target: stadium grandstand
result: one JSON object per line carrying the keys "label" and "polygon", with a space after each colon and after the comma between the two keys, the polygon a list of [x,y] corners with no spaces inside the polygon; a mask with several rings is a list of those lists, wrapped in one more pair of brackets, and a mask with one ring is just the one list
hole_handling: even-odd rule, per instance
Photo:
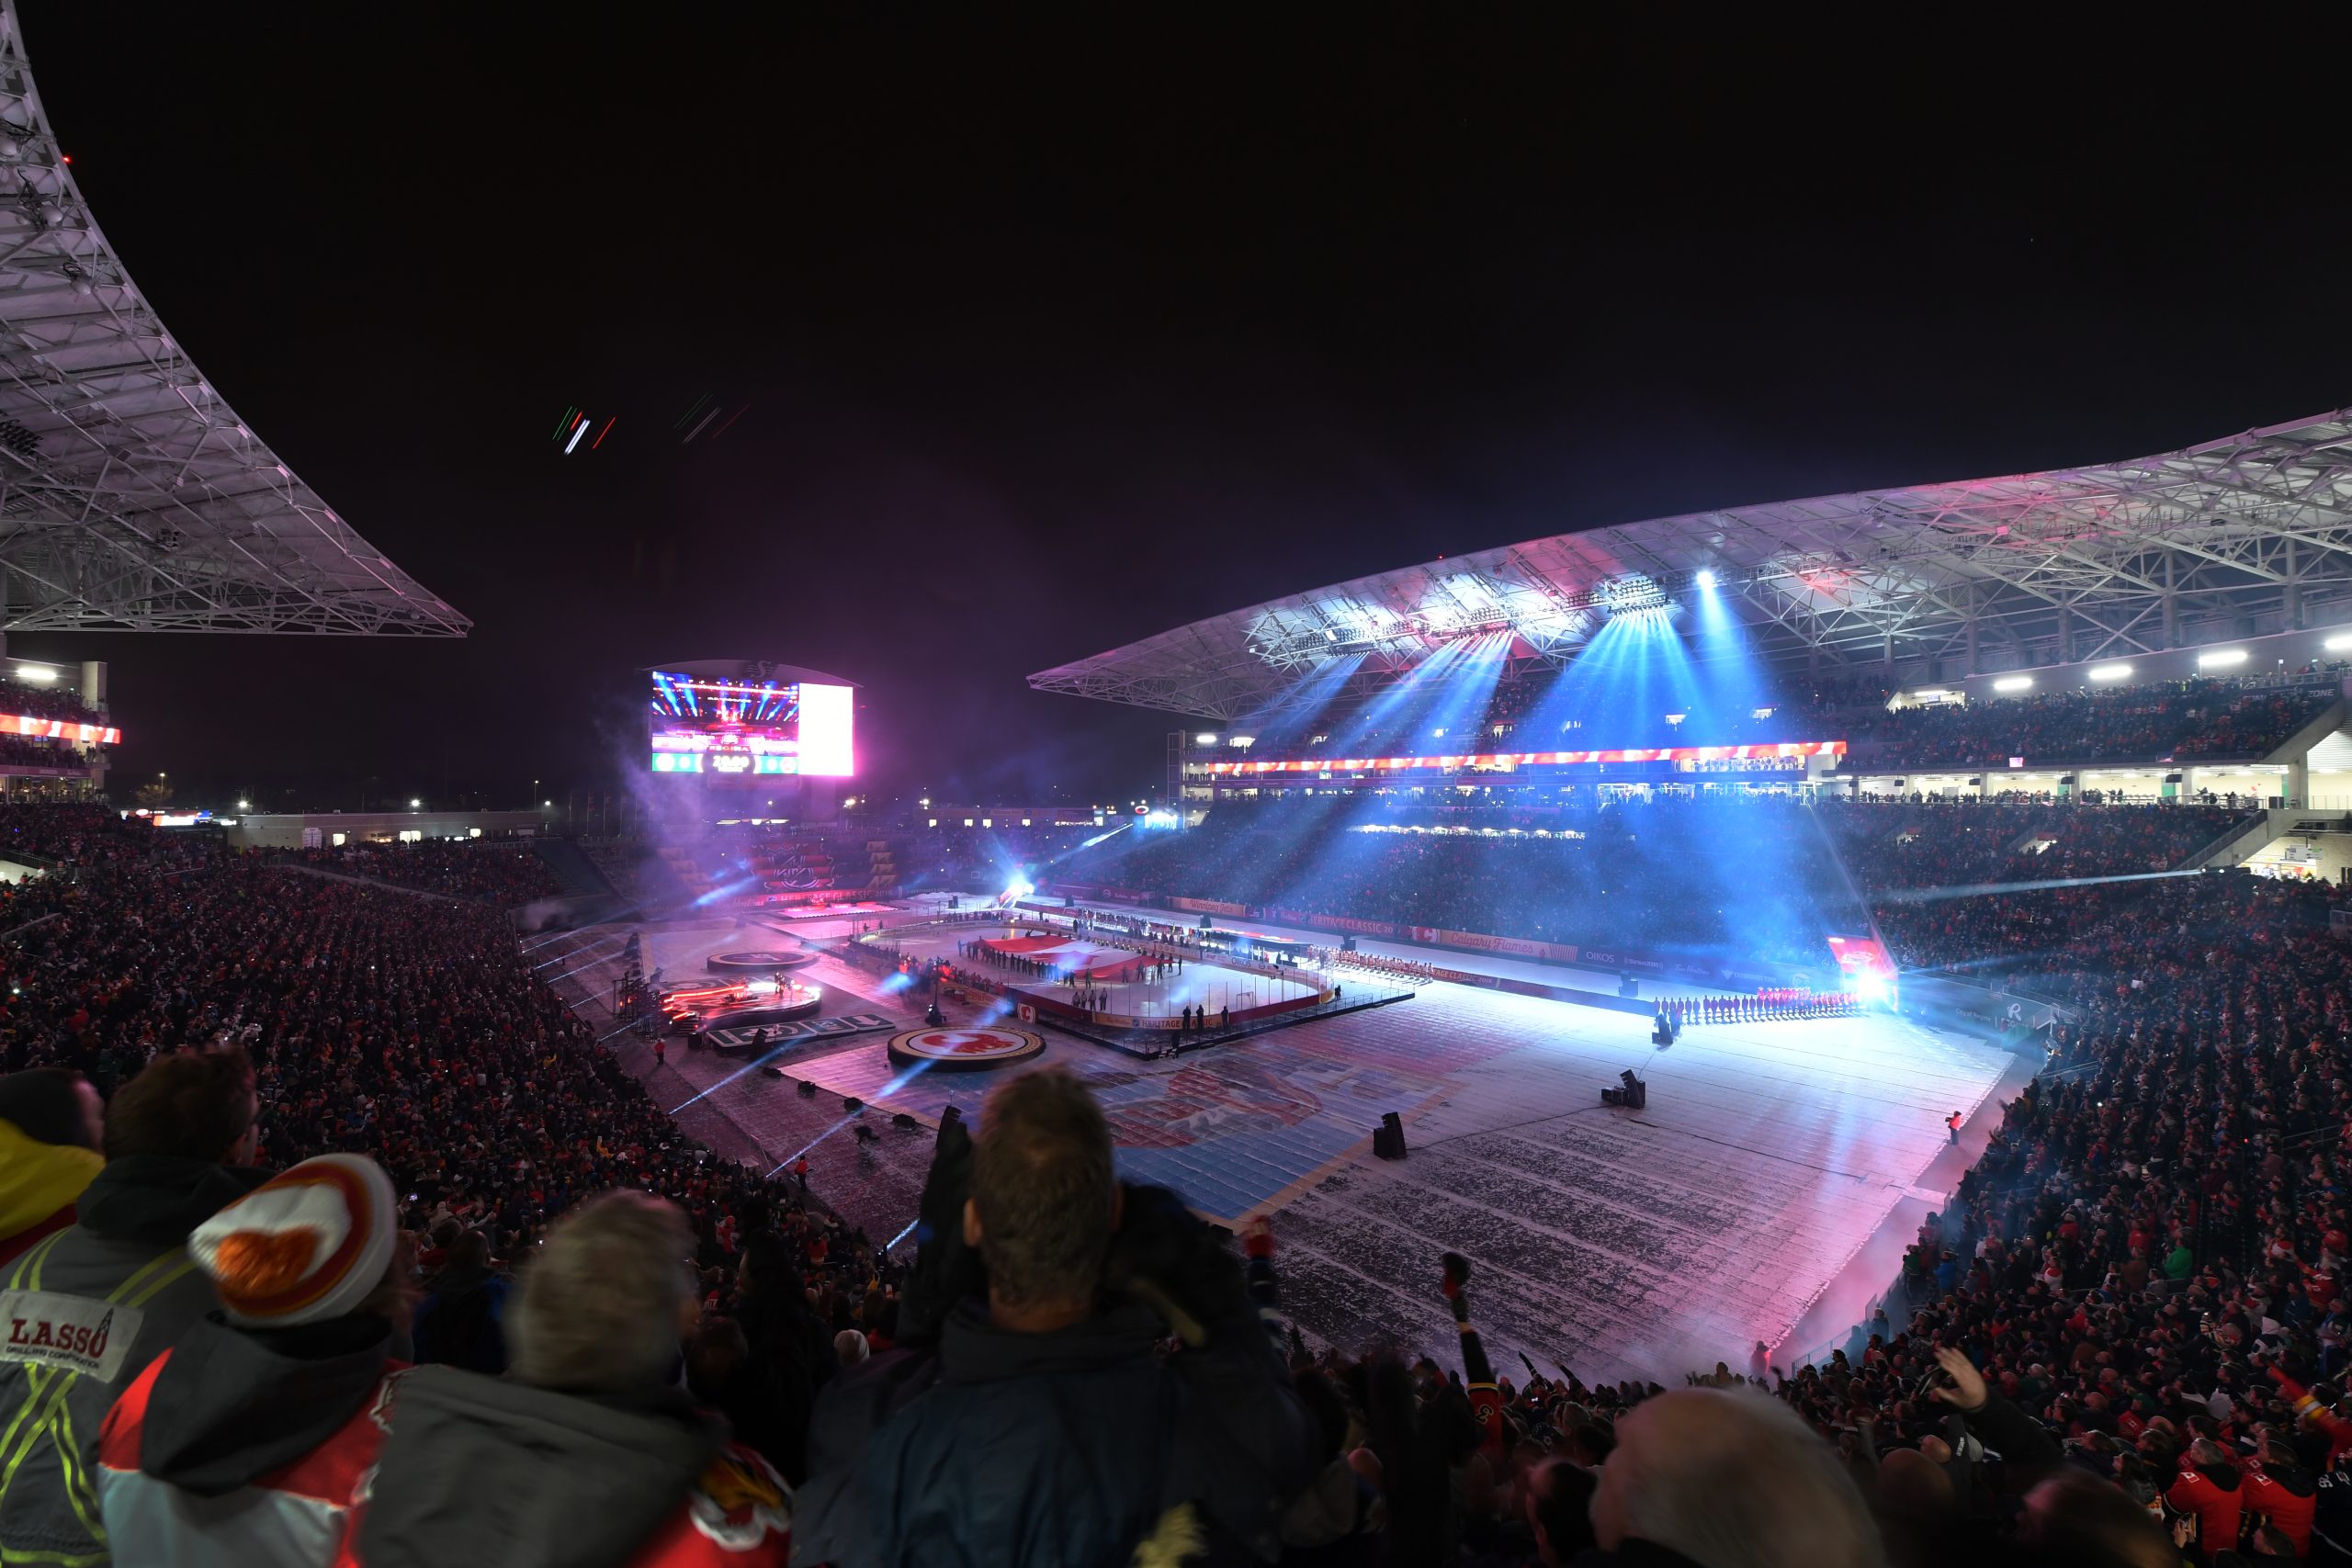
{"label": "stadium grandstand", "polygon": [[[1181,715],[1160,803],[858,805],[850,682],[760,660],[679,661],[651,672],[640,789],[526,811],[169,817],[106,801],[106,667],[0,663],[0,1563],[55,1568],[507,1562],[638,1568],[1138,1563],[2133,1568],[2352,1553],[2352,911],[2344,908],[2352,795],[2352,425],[2337,414],[2115,466],[1721,511],[1542,539],[1280,598],[1031,677],[1033,686]],[[32,89],[13,3],[0,0],[0,549],[6,628],[463,637],[469,623],[375,552],[242,424],[171,341],[90,220]]]}
{"label": "stadium grandstand", "polygon": [[[2203,863],[2261,860],[2277,845],[2339,834],[2352,799],[2352,743],[2343,697],[2352,664],[2352,426],[2337,412],[2120,464],[1699,513],[1539,539],[1391,571],[1239,609],[1031,676],[1034,688],[1159,709],[1193,722],[1169,736],[1168,794],[1191,829],[1219,803],[1340,795],[1544,806],[1650,791],[1780,790],[1937,800],[2219,803],[2268,813]],[[2296,864],[2342,872],[2341,852]]]}

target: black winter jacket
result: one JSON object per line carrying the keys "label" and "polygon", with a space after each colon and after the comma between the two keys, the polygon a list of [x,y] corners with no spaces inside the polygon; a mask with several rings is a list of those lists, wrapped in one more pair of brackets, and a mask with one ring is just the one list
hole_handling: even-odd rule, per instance
{"label": "black winter jacket", "polygon": [[1143,1540],[1181,1547],[1162,1561],[1273,1561],[1282,1506],[1315,1479],[1320,1441],[1266,1337],[1253,1325],[1163,1358],[1156,1349],[1168,1330],[1159,1314],[1140,1301],[1126,1300],[1067,1330],[1030,1335],[994,1328],[982,1303],[969,1301],[950,1314],[935,1350],[892,1352],[834,1378],[820,1398],[810,1441],[811,1481],[798,1496],[794,1561],[847,1568],[947,1563],[1028,1568],[1094,1568],[1127,1562]]}

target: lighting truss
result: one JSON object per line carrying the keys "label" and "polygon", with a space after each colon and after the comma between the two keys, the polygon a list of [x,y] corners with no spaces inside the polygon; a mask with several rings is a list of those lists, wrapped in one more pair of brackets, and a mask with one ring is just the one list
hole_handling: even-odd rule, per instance
{"label": "lighting truss", "polygon": [[14,3],[0,3],[0,627],[8,630],[131,630],[464,636],[470,622],[400,570],[323,502],[234,413],[167,332],[94,222],[38,100]]}
{"label": "lighting truss", "polygon": [[2146,458],[2073,469],[1722,509],[1551,536],[1361,579],[1211,618],[1029,677],[1032,686],[1226,722],[1238,715],[1279,713],[1287,696],[1317,689],[1313,673],[1333,656],[1363,655],[1334,704],[1374,692],[1455,636],[1510,628],[1515,664],[1565,664],[1634,580],[1646,580],[1662,602],[1685,596],[1707,570],[1758,657],[1780,669],[1816,674],[1875,665],[1910,682],[2117,657],[2352,620],[2352,411],[2340,411]]}

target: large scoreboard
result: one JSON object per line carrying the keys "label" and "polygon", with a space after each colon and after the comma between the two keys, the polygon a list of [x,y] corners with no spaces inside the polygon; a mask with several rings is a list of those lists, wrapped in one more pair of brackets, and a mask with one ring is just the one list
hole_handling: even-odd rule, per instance
{"label": "large scoreboard", "polygon": [[730,679],[658,669],[650,671],[650,768],[654,773],[697,776],[711,783],[782,775],[846,777],[854,775],[853,687],[803,681]]}

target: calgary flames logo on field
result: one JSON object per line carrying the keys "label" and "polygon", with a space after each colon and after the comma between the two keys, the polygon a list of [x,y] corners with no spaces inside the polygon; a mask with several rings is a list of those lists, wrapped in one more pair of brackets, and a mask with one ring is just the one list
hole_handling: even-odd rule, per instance
{"label": "calgary flames logo on field", "polygon": [[1323,1101],[1312,1091],[1240,1057],[1219,1060],[1213,1069],[1189,1066],[1170,1076],[1161,1093],[1150,1099],[1105,1107],[1118,1145],[1147,1148],[1178,1148],[1212,1139],[1269,1132],[1297,1125],[1320,1111]]}

